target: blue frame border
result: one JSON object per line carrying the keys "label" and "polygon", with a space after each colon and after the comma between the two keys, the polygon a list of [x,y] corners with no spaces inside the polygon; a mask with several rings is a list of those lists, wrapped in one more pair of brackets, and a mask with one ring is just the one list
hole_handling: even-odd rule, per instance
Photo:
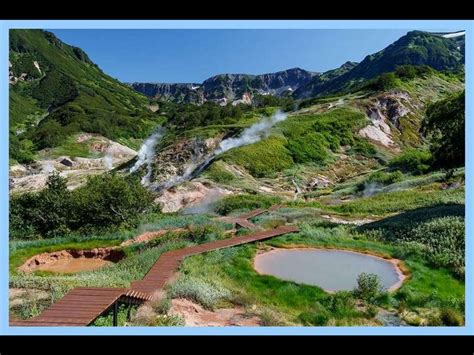
{"label": "blue frame border", "polygon": [[[0,159],[2,163],[0,170],[0,211],[3,223],[0,224],[1,245],[0,250],[0,301],[0,335],[223,335],[470,335],[474,334],[474,279],[474,245],[470,237],[474,233],[473,224],[474,213],[471,201],[473,194],[471,189],[472,183],[474,156],[468,148],[466,151],[466,318],[464,327],[220,327],[86,327],[8,327],[8,250],[8,203],[9,199],[8,182],[8,116],[8,31],[13,28],[72,29],[375,29],[413,29],[433,31],[447,31],[466,30],[466,98],[473,97],[474,68],[472,64],[474,57],[474,21],[468,20],[282,20],[104,20],[9,20],[0,22],[0,67],[2,68],[0,76]],[[466,100],[466,147],[470,147],[474,140],[470,134],[474,134],[474,100]]]}

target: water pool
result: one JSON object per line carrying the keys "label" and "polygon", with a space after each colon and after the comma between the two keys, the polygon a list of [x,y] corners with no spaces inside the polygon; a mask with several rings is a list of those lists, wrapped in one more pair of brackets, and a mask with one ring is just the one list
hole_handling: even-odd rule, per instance
{"label": "water pool", "polygon": [[327,291],[353,290],[357,285],[357,278],[360,273],[372,273],[378,275],[384,288],[391,290],[398,288],[401,284],[404,278],[396,263],[371,255],[348,251],[327,249],[315,249],[306,248],[302,249],[276,249],[256,256],[254,264],[255,268],[260,274],[271,275],[282,279],[320,287]]}

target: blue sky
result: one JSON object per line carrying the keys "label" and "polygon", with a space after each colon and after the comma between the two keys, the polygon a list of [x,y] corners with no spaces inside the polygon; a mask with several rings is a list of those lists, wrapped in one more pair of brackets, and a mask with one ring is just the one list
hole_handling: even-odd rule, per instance
{"label": "blue sky", "polygon": [[194,82],[199,83],[211,76],[223,73],[237,73],[260,74],[298,67],[313,71],[324,71],[335,68],[349,60],[359,62],[367,55],[381,50],[408,32],[410,30],[235,30],[83,30],[52,30],[59,38],[67,43],[81,48],[108,74],[124,82]]}

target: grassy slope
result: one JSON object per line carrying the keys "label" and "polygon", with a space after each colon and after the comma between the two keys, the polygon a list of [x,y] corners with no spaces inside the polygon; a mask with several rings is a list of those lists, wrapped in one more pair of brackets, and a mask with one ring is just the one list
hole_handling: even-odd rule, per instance
{"label": "grassy slope", "polygon": [[[10,34],[11,43],[20,43],[23,52],[11,52],[14,68],[16,64],[14,57],[28,56],[37,61],[43,71],[43,79],[54,71],[72,79],[78,90],[78,96],[71,101],[62,104],[54,109],[44,121],[53,120],[60,121],[63,127],[68,127],[67,132],[88,131],[102,134],[112,139],[120,139],[126,144],[133,138],[143,139],[155,128],[157,119],[146,107],[148,99],[117,80],[105,74],[95,65],[87,59],[78,57],[74,48],[63,43],[57,39],[52,41],[42,30],[12,30]],[[16,130],[32,123],[32,118],[46,112],[45,107],[41,107],[39,102],[33,98],[32,92],[42,79],[38,78],[10,86],[10,115],[11,129]],[[35,127],[28,135],[35,138]],[[137,144],[131,144],[135,149]]]}

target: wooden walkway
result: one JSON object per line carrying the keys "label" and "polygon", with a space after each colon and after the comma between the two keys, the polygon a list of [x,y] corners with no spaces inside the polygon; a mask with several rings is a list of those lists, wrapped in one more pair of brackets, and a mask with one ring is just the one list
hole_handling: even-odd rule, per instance
{"label": "wooden walkway", "polygon": [[[98,316],[114,308],[114,325],[116,324],[117,308],[119,302],[123,302],[139,304],[151,300],[157,292],[162,291],[164,287],[177,272],[181,263],[186,257],[211,251],[253,242],[267,239],[281,235],[299,231],[296,226],[281,226],[274,229],[256,232],[248,235],[219,240],[190,247],[167,252],[161,255],[142,280],[132,282],[129,288],[93,288],[79,287],[72,290],[61,299],[42,312],[39,316],[26,320],[11,319],[10,326],[85,326],[91,324]],[[242,226],[251,229],[256,226],[246,220],[268,211],[266,210],[258,209],[232,219],[240,221]]]}
{"label": "wooden walkway", "polygon": [[277,236],[298,231],[298,228],[293,226],[282,226],[274,229],[257,232],[249,235],[219,240],[191,247],[171,251],[164,253],[152,267],[142,280],[138,281],[132,282],[130,289],[138,292],[152,294],[163,289],[167,282],[178,270],[180,263],[185,257],[220,249],[267,239]]}
{"label": "wooden walkway", "polygon": [[26,320],[16,320],[10,323],[10,326],[34,325],[35,326],[81,326],[89,324],[95,320],[98,316],[106,311],[115,304],[118,299],[126,292],[126,289],[116,288],[84,288],[80,287],[72,290],[60,300],[52,305],[38,316],[32,319]]}

